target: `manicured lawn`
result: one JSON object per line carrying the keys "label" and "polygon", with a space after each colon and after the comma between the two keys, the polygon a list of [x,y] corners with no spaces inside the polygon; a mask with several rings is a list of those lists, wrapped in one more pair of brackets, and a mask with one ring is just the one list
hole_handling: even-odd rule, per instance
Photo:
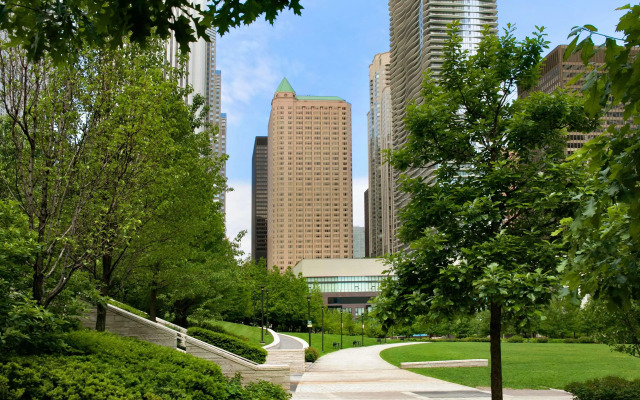
{"label": "manicured lawn", "polygon": [[[247,338],[249,342],[260,346],[261,336],[260,327],[257,327],[234,323],[230,322],[220,321],[215,321],[214,324],[222,327],[229,332],[242,336]],[[273,342],[273,337],[265,329],[264,336],[265,345]]]}
{"label": "manicured lawn", "polygon": [[[543,389],[548,388],[563,389],[567,383],[612,375],[633,379],[640,378],[640,359],[624,354],[611,351],[608,346],[599,344],[511,343],[502,343],[503,387],[518,389],[526,388],[535,389]],[[489,359],[489,343],[438,342],[388,349],[381,353],[382,358],[393,365],[400,366],[400,362],[451,360],[481,358]],[[473,387],[490,387],[490,371],[488,367],[477,368],[441,368],[411,369],[411,371],[428,376]]]}
{"label": "manicured lawn", "polygon": [[[333,342],[340,343],[340,334],[324,334],[324,352],[322,352],[322,334],[311,334],[311,346],[319,350],[321,355],[330,353],[339,350],[339,348],[333,349]],[[349,348],[353,347],[353,341],[363,342],[360,335],[352,335],[354,336],[343,335],[342,340],[343,348]],[[373,338],[364,336],[364,345],[368,346],[380,344],[377,338]],[[285,334],[298,337],[306,341],[309,341],[308,333],[290,332],[285,333]],[[387,343],[396,343],[400,340],[387,340]],[[383,345],[385,339],[381,339]]]}

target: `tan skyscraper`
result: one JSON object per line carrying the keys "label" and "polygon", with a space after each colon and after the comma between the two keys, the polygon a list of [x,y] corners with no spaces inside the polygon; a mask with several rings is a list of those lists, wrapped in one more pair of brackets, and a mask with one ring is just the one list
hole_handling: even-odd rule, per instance
{"label": "tan skyscraper", "polygon": [[[473,50],[480,40],[483,27],[488,24],[497,34],[497,15],[496,0],[389,0],[390,22],[391,83],[392,113],[392,140],[394,149],[400,149],[405,143],[408,137],[403,122],[407,104],[413,100],[422,101],[419,97],[423,78],[423,72],[429,69],[437,75],[441,71],[443,50],[447,37],[448,30],[446,25],[455,20],[460,21],[460,35],[463,39],[462,44],[464,49]],[[398,173],[393,174],[393,212],[390,229],[393,233],[393,252],[398,251],[405,246],[395,238],[399,226],[398,213],[409,201],[408,195],[399,190]],[[431,168],[411,170],[405,173],[411,177],[422,177],[428,179],[432,173]]]}
{"label": "tan skyscraper", "polygon": [[305,258],[353,258],[352,168],[351,145],[351,105],[342,99],[334,96],[298,96],[285,77],[278,87],[273,98],[268,131],[268,249],[267,262],[269,266],[277,265],[281,271]]}

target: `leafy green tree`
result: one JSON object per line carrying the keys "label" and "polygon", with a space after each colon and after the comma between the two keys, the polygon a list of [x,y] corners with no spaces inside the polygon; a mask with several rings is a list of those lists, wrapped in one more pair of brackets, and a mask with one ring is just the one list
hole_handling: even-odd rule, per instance
{"label": "leafy green tree", "polygon": [[5,2],[0,5],[0,30],[6,32],[12,44],[23,46],[31,59],[40,60],[46,52],[56,59],[74,58],[77,52],[87,46],[114,49],[123,45],[127,39],[139,45],[147,44],[151,37],[157,36],[164,40],[174,36],[184,53],[189,51],[189,44],[200,38],[209,39],[205,29],[214,28],[222,35],[231,28],[251,23],[263,14],[271,24],[282,10],[289,9],[299,16],[302,8],[299,0],[214,0],[205,9],[198,1],[184,0],[145,0],[120,2],[116,1],[99,2],[91,0],[65,0],[61,1],[19,0],[12,2]]}
{"label": "leafy green tree", "polygon": [[384,322],[402,321],[409,322],[416,316],[429,315],[436,319],[461,315],[471,315],[489,309],[491,345],[491,391],[493,400],[502,399],[502,376],[500,340],[503,321],[516,315],[536,312],[548,302],[559,280],[556,268],[559,251],[558,238],[550,236],[561,218],[572,206],[566,188],[575,185],[573,171],[553,167],[563,157],[566,129],[581,131],[593,127],[582,109],[582,100],[560,92],[550,95],[535,93],[525,99],[510,101],[517,87],[526,90],[536,83],[539,76],[541,52],[547,45],[540,31],[520,42],[515,39],[512,28],[499,37],[492,35],[487,27],[475,53],[463,50],[458,25],[454,24],[448,41],[444,48],[442,72],[437,79],[427,73],[423,85],[422,104],[408,106],[406,124],[409,133],[406,144],[392,154],[391,164],[401,172],[411,168],[433,168],[433,180],[402,178],[402,190],[411,195],[411,199],[399,216],[402,223],[399,238],[410,245],[411,250],[389,256],[390,266],[397,278],[386,283],[377,302],[377,313]]}
{"label": "leafy green tree", "polygon": [[[605,49],[605,65],[601,68],[595,68],[584,77],[583,93],[586,99],[585,110],[595,116],[608,111],[615,106],[623,107],[624,126],[609,126],[605,135],[601,135],[587,143],[576,155],[577,167],[585,169],[591,177],[583,188],[575,194],[580,197],[581,205],[573,217],[565,220],[565,237],[571,245],[568,260],[567,283],[583,295],[590,294],[594,299],[603,301],[611,311],[617,313],[634,312],[640,300],[640,204],[640,131],[638,127],[640,111],[640,59],[637,55],[640,42],[640,5],[621,7],[627,12],[620,19],[617,29],[623,36],[623,40],[608,37],[603,47],[595,48],[592,36],[598,34],[596,28],[590,25],[575,29],[572,35],[576,36],[565,54],[580,50],[585,65],[598,50]],[[626,349],[631,354],[639,356],[638,348],[633,346]],[[636,331],[629,334],[636,339],[627,339],[637,343],[640,339]],[[579,42],[580,35],[585,30],[589,35]]]}
{"label": "leafy green tree", "polygon": [[[22,49],[8,47],[6,41],[0,41],[0,91],[3,113],[0,135],[0,197],[15,201],[27,218],[30,231],[35,233],[36,247],[32,263],[31,296],[39,305],[47,307],[66,286],[75,272],[95,259],[96,248],[89,230],[93,224],[87,212],[101,183],[95,178],[108,167],[92,158],[103,131],[102,124],[109,112],[110,99],[113,95],[112,90],[102,90],[105,82],[112,78],[107,74],[101,74],[94,64],[82,62],[55,67],[47,56],[38,62],[30,62]],[[83,58],[89,59],[97,57],[93,52],[81,52]]]}

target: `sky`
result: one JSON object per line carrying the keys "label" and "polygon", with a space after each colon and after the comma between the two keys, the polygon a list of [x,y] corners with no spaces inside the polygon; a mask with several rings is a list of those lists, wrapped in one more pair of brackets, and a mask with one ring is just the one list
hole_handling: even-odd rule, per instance
{"label": "sky", "polygon": [[[369,104],[368,68],[375,54],[389,51],[389,17],[387,0],[300,0],[303,6],[302,15],[297,17],[291,11],[282,13],[272,25],[262,21],[232,30],[217,40],[217,69],[222,70],[222,112],[227,113],[227,170],[228,184],[233,190],[227,196],[227,236],[232,239],[242,230],[248,231],[241,243],[241,248],[248,256],[251,246],[251,163],[255,136],[266,136],[273,95],[282,78],[286,77],[298,95],[340,96],[352,105],[353,206],[355,226],[364,226],[364,205],[363,195],[368,185],[367,122],[366,116]],[[504,28],[508,23],[515,24],[517,38],[522,39],[540,26],[544,26],[551,51],[557,45],[569,43],[567,36],[575,25],[594,24],[601,33],[616,36],[615,27],[623,12],[614,9],[629,2],[616,0],[497,0],[499,28]]]}

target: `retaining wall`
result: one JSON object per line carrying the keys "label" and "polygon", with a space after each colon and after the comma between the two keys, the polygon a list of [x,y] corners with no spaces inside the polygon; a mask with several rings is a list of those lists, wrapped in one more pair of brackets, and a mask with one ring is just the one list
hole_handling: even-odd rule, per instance
{"label": "retaining wall", "polygon": [[189,336],[185,336],[186,352],[200,358],[208,360],[213,362],[220,366],[222,371],[225,376],[232,377],[238,372],[242,374],[243,383],[252,382],[260,380],[264,380],[282,386],[285,390],[290,390],[290,370],[289,366],[278,363],[280,365],[272,365],[267,357],[267,364],[259,364]]}
{"label": "retaining wall", "polygon": [[[107,309],[105,329],[110,332],[127,337],[134,337],[144,341],[175,349],[177,346],[177,332],[171,329],[121,309],[110,304],[107,304]],[[95,329],[96,319],[96,309],[92,309],[84,318],[80,318],[83,326],[91,329]]]}

